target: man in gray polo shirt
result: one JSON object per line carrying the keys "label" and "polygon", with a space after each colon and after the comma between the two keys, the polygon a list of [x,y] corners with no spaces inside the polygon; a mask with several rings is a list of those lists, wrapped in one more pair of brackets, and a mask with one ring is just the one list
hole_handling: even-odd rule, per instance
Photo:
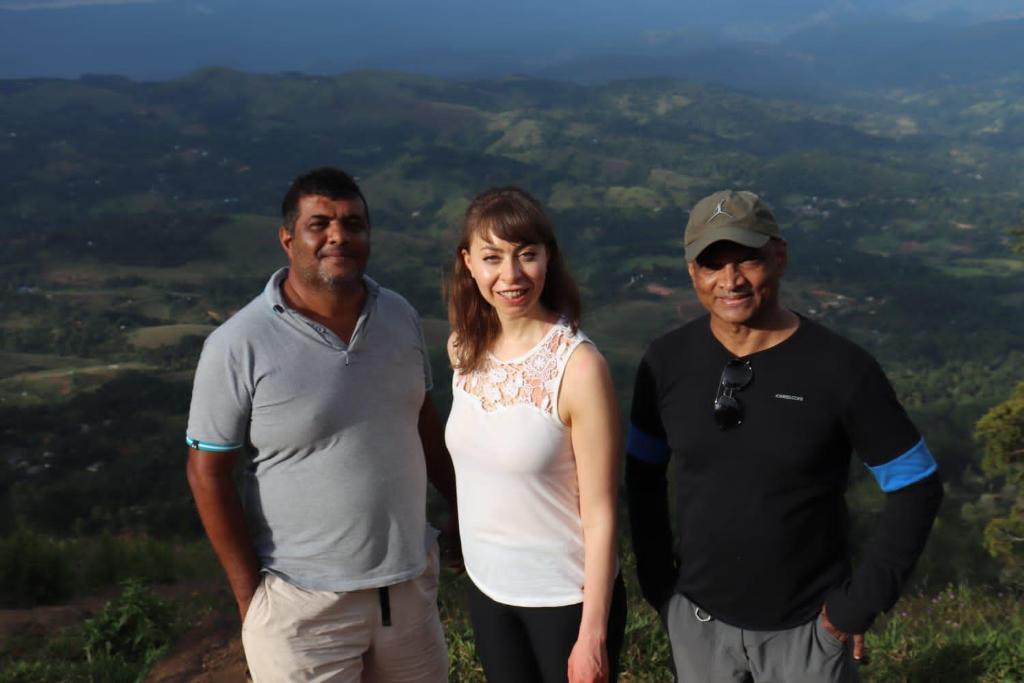
{"label": "man in gray polo shirt", "polygon": [[[264,292],[208,337],[197,368],[188,425],[188,478],[202,522],[228,578],[242,617],[243,644],[254,681],[447,681],[447,654],[436,605],[438,563],[435,533],[425,521],[426,476],[454,504],[453,478],[436,413],[427,393],[431,385],[429,361],[416,311],[401,297],[364,275],[370,248],[370,219],[365,199],[353,179],[338,169],[321,167],[295,179],[284,198],[279,238],[290,265],[273,274]],[[239,454],[244,457],[243,498],[237,495],[231,473]]]}

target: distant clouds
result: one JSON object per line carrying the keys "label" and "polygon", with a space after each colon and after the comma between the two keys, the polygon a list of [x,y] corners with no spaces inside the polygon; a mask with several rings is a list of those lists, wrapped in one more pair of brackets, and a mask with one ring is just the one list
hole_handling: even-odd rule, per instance
{"label": "distant clouds", "polygon": [[84,6],[105,5],[148,4],[158,2],[162,0],[0,0],[0,10],[24,11],[39,10],[57,10]]}

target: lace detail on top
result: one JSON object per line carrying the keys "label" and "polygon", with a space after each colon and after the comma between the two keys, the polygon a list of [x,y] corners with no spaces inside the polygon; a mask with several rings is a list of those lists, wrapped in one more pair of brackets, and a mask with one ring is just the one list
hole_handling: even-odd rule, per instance
{"label": "lace detail on top", "polygon": [[488,353],[479,368],[467,374],[456,372],[454,376],[455,386],[476,399],[484,411],[491,412],[516,405],[532,405],[548,415],[554,416],[557,393],[563,369],[572,351],[585,337],[579,332],[574,334],[563,320],[555,323],[538,345],[525,355],[511,361],[503,361]]}

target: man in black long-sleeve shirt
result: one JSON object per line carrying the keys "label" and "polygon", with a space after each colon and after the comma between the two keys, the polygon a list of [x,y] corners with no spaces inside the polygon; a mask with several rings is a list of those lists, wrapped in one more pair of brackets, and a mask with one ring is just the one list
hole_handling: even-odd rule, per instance
{"label": "man in black long-sleeve shirt", "polygon": [[[637,372],[628,444],[627,477],[633,540],[643,595],[665,618],[680,681],[852,681],[858,678],[853,659],[861,655],[862,635],[877,615],[894,605],[924,545],[943,494],[935,462],[876,361],[858,346],[779,304],[779,289],[788,254],[771,211],[751,192],[722,191],[705,198],[692,209],[685,236],[688,269],[698,298],[709,313],[652,342]],[[879,528],[852,567],[845,499],[850,458],[854,453],[869,469],[888,498]],[[674,547],[667,500],[667,465],[675,459],[677,553]]]}

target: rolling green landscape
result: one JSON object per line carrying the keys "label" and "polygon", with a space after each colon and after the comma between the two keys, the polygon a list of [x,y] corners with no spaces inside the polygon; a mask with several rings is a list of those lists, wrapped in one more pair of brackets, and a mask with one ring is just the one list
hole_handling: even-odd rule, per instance
{"label": "rolling green landscape", "polygon": [[[908,596],[867,635],[872,660],[861,670],[866,681],[1024,681],[1024,194],[1024,72],[972,84],[855,92],[831,101],[776,99],[669,79],[626,80],[588,86],[520,77],[460,82],[388,72],[353,72],[337,76],[261,75],[211,68],[159,84],[95,75],[73,80],[0,80],[0,607],[26,609],[98,596],[115,600],[89,619],[0,639],[0,681],[130,681],[169,651],[190,626],[187,596],[152,592],[219,578],[185,485],[183,439],[194,365],[205,335],[251,299],[284,261],[276,240],[278,204],[290,178],[314,165],[335,164],[356,175],[369,201],[373,225],[370,275],[406,296],[422,314],[434,364],[435,400],[444,411],[450,402],[441,278],[453,255],[456,229],[471,196],[490,185],[519,184],[546,203],[585,298],[584,329],[610,361],[622,411],[629,405],[633,371],[649,339],[700,313],[682,259],[682,232],[690,205],[723,187],[755,190],[773,207],[791,248],[782,298],[790,307],[853,338],[879,358],[939,462],[947,485],[943,509]],[[623,681],[669,681],[667,644],[634,584]],[[455,577],[448,577],[443,598],[455,681],[481,681]],[[866,539],[885,499],[861,466],[855,464],[849,496],[857,538]],[[139,639],[116,634],[113,624],[133,624]],[[205,608],[231,612],[222,591]]]}

